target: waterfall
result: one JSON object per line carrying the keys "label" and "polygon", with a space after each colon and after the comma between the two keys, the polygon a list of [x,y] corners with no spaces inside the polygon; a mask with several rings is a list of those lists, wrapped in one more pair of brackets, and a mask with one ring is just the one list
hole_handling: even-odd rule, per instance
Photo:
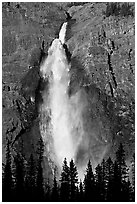
{"label": "waterfall", "polygon": [[92,128],[90,121],[88,98],[87,94],[84,88],[79,88],[76,93],[70,96],[68,91],[70,82],[71,70],[71,62],[68,62],[66,52],[64,47],[67,24],[68,23],[64,23],[61,29],[59,34],[59,38],[54,39],[48,51],[48,56],[40,67],[40,71],[42,76],[45,81],[48,81],[48,89],[46,88],[42,92],[43,102],[40,108],[40,127],[41,135],[43,139],[45,146],[45,154],[48,158],[50,160],[50,164],[55,165],[60,169],[61,169],[64,158],[66,158],[68,162],[72,159],[76,162],[77,168],[78,166],[79,177],[83,178],[85,169],[88,161],[92,157],[92,149],[95,149],[95,143],[100,140],[96,137],[98,129],[95,124]]}
{"label": "waterfall", "polygon": [[[60,31],[59,35],[59,39],[55,39],[52,44],[48,51],[48,56],[45,61],[41,66],[40,70],[44,79],[49,81],[49,86],[48,93],[45,89],[42,94],[43,98],[43,103],[40,110],[41,116],[41,122],[40,124],[41,134],[46,146],[47,150],[46,154],[49,154],[51,159],[55,164],[61,168],[63,160],[66,157],[68,161],[75,158],[76,153],[78,144],[80,140],[80,130],[82,133],[82,126],[80,112],[81,107],[78,108],[78,103],[80,99],[80,93],[77,93],[75,97],[69,98],[68,91],[70,79],[70,70],[71,64],[68,63],[67,57],[63,45],[65,42],[65,38],[67,23],[64,23]],[[47,118],[50,118],[49,123]]]}

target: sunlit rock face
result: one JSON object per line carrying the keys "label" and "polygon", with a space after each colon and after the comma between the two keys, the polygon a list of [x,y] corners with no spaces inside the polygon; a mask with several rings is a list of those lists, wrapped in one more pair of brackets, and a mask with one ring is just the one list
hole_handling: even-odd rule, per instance
{"label": "sunlit rock face", "polygon": [[[72,63],[68,61],[66,53],[63,44],[65,41],[65,37],[66,23],[64,23],[60,32],[59,39],[55,39],[50,47],[48,52],[48,56],[45,60],[40,69],[43,79],[48,82],[48,90],[45,88],[42,93],[43,102],[40,108],[40,117],[41,115],[40,124],[41,133],[45,146],[45,155],[48,156],[53,169],[56,165],[60,171],[64,157],[69,161],[73,158],[78,167],[79,175],[80,178],[83,178],[86,166],[89,159],[92,161],[93,167],[102,160],[108,149],[110,142],[110,138],[109,125],[106,118],[104,118],[104,112],[103,107],[99,99],[99,94],[96,88],[91,85],[84,86],[80,85],[78,80],[70,86],[73,75],[75,70],[72,66]],[[79,79],[81,73],[77,72],[77,78]]]}

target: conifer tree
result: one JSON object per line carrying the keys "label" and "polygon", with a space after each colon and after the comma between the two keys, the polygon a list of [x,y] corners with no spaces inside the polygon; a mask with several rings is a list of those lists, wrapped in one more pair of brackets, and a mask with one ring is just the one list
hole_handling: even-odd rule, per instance
{"label": "conifer tree", "polygon": [[113,200],[113,191],[114,191],[113,187],[114,173],[114,165],[110,157],[109,157],[106,162],[106,183],[107,187],[106,198],[107,201],[112,202]]}
{"label": "conifer tree", "polygon": [[101,164],[102,170],[102,201],[105,201],[106,197],[106,163],[104,159],[103,160]]}
{"label": "conifer tree", "polygon": [[124,186],[126,182],[128,175],[127,166],[125,160],[125,153],[122,143],[120,143],[120,144],[117,151],[116,152],[116,158],[115,165],[114,174],[114,178],[115,188],[117,188],[117,196],[118,194],[117,198],[120,199],[116,201],[123,201],[124,188],[125,188]]}
{"label": "conifer tree", "polygon": [[44,189],[43,174],[43,167],[42,169],[43,155],[44,147],[43,142],[41,137],[38,143],[38,151],[37,149],[38,156],[37,169],[36,184],[36,188],[37,196],[36,200],[39,201],[43,201],[44,197]]}
{"label": "conifer tree", "polygon": [[31,202],[35,201],[36,189],[36,168],[33,156],[31,153],[30,158],[27,165],[27,169],[25,181],[25,189],[26,193],[25,194],[27,198],[27,201],[31,201]]}
{"label": "conifer tree", "polygon": [[70,174],[69,167],[68,167],[66,158],[65,157],[63,164],[61,175],[60,182],[61,182],[60,193],[60,197],[61,201],[69,201],[70,197]]}
{"label": "conifer tree", "polygon": [[10,148],[10,143],[8,139],[7,138],[6,154],[6,163],[4,169],[3,178],[3,182],[2,186],[3,186],[2,190],[2,194],[3,198],[1,199],[5,202],[6,201],[12,201],[13,186],[12,173],[11,155]]}
{"label": "conifer tree", "polygon": [[132,182],[133,188],[135,191],[135,154],[134,152],[133,157],[131,162],[132,164]]}
{"label": "conifer tree", "polygon": [[87,165],[86,174],[84,179],[85,195],[85,201],[95,201],[95,180],[94,175],[92,170],[92,166],[90,160],[89,161]]}
{"label": "conifer tree", "polygon": [[79,200],[79,186],[77,184],[76,189],[75,202],[78,202]]}
{"label": "conifer tree", "polygon": [[132,190],[133,190],[131,186],[131,183],[128,177],[127,181],[125,181],[123,182],[122,197],[122,202],[127,202],[132,201]]}
{"label": "conifer tree", "polygon": [[78,201],[82,202],[83,200],[84,202],[83,198],[84,200],[84,195],[83,184],[80,178],[79,189],[79,194]]}
{"label": "conifer tree", "polygon": [[114,163],[114,172],[113,189],[113,201],[118,202],[122,202],[124,198],[125,187],[127,180],[128,175],[126,162],[125,161],[125,152],[122,144],[120,144],[117,151],[116,152],[116,159]]}
{"label": "conifer tree", "polygon": [[50,185],[49,178],[47,182],[46,181],[46,186],[44,187],[46,187],[45,200],[45,201],[49,202],[52,201],[52,194]]}
{"label": "conifer tree", "polygon": [[114,172],[113,187],[113,191],[114,189],[113,194],[113,202],[120,202],[121,200],[121,180],[119,172],[119,170],[118,165],[116,160],[114,163]]}
{"label": "conifer tree", "polygon": [[55,172],[54,175],[53,185],[51,198],[53,202],[55,202],[59,201],[59,190],[57,182]]}
{"label": "conifer tree", "polygon": [[24,195],[25,193],[25,184],[24,179],[25,175],[25,171],[24,158],[23,158],[21,153],[19,152],[17,152],[15,158],[14,157],[15,169],[15,173],[14,171],[15,177],[15,200],[19,202],[24,201],[25,199]]}
{"label": "conifer tree", "polygon": [[116,160],[118,167],[119,174],[121,182],[121,184],[123,180],[124,182],[127,177],[127,166],[125,160],[125,152],[122,144],[121,142],[116,153]]}
{"label": "conifer tree", "polygon": [[104,188],[102,173],[102,165],[100,164],[99,163],[95,169],[96,175],[95,173],[96,181],[96,195],[97,201],[101,202],[104,201],[104,193],[103,195],[104,191],[103,186]]}
{"label": "conifer tree", "polygon": [[132,164],[132,197],[131,195],[132,198],[131,199],[134,203],[135,199],[135,154],[134,152],[133,157],[131,162]]}
{"label": "conifer tree", "polygon": [[73,159],[71,159],[70,164],[69,170],[70,180],[70,199],[71,201],[75,201],[76,199],[76,194],[78,179],[78,174],[76,165],[74,163]]}

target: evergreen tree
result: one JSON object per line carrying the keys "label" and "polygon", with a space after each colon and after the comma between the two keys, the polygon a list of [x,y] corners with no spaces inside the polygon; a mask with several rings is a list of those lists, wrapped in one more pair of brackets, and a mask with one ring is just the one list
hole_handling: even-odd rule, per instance
{"label": "evergreen tree", "polygon": [[132,171],[131,169],[132,173],[132,192],[131,201],[133,201],[134,203],[135,199],[135,154],[134,152],[133,157],[131,162],[132,164]]}
{"label": "evergreen tree", "polygon": [[103,160],[101,164],[102,170],[102,201],[105,201],[106,197],[106,163],[104,159]]}
{"label": "evergreen tree", "polygon": [[76,188],[75,201],[76,202],[80,201],[79,200],[79,186],[77,184]]}
{"label": "evergreen tree", "polygon": [[116,152],[116,159],[114,163],[114,172],[113,189],[113,201],[118,202],[126,201],[125,200],[125,191],[127,183],[127,179],[128,175],[127,166],[125,160],[125,152],[123,148],[123,146],[124,145],[120,144],[117,151]]}
{"label": "evergreen tree", "polygon": [[57,182],[55,172],[54,174],[54,178],[53,185],[51,198],[53,202],[55,202],[59,201],[59,191]]}
{"label": "evergreen tree", "polygon": [[99,163],[95,169],[96,175],[95,173],[96,183],[96,197],[97,201],[101,202],[104,201],[104,189],[103,188],[104,186],[102,174],[102,165],[100,164]]}
{"label": "evergreen tree", "polygon": [[34,159],[32,154],[31,153],[30,158],[27,165],[27,170],[25,182],[25,189],[26,193],[25,194],[27,198],[27,201],[31,201],[31,202],[35,201],[36,189],[36,169]]}
{"label": "evergreen tree", "polygon": [[71,201],[75,201],[76,199],[76,194],[78,179],[78,175],[77,168],[72,159],[71,158],[69,170],[70,180],[70,199]]}
{"label": "evergreen tree", "polygon": [[44,197],[44,189],[43,174],[43,167],[42,169],[43,155],[44,147],[43,142],[41,137],[38,143],[38,151],[37,149],[38,156],[37,169],[36,184],[36,190],[37,194],[36,197],[37,195],[36,201],[43,201]]}
{"label": "evergreen tree", "polygon": [[94,175],[92,170],[92,166],[90,160],[89,160],[86,171],[86,174],[84,179],[85,195],[85,201],[95,201],[95,180]]}
{"label": "evergreen tree", "polygon": [[127,166],[125,160],[125,152],[122,144],[121,142],[116,153],[115,169],[114,170],[114,178],[115,188],[117,188],[117,198],[114,199],[119,199],[116,201],[123,201],[124,189],[125,187],[124,186],[126,182],[128,175]]}
{"label": "evergreen tree", "polygon": [[84,193],[82,181],[80,179],[79,188],[79,192],[78,201],[83,202],[81,201],[85,201],[83,200],[84,198]]}
{"label": "evergreen tree", "polygon": [[114,165],[110,157],[109,157],[106,162],[106,181],[107,187],[106,200],[110,202],[114,201],[113,200],[113,191],[114,191],[113,187],[114,173]]}
{"label": "evergreen tree", "polygon": [[113,194],[113,202],[120,202],[121,200],[121,181],[119,171],[118,165],[116,161],[114,163],[114,172],[113,187],[113,191],[114,189]]}
{"label": "evergreen tree", "polygon": [[66,158],[65,157],[63,164],[61,175],[60,182],[61,182],[60,193],[60,197],[61,201],[69,201],[70,195],[70,174],[69,167],[68,167]]}
{"label": "evergreen tree", "polygon": [[96,172],[95,176],[96,178],[96,190],[97,194],[96,195],[97,201],[102,202],[106,200],[107,186],[107,173],[106,162],[103,158],[103,160],[100,165],[99,163],[95,170]]}
{"label": "evergreen tree", "polygon": [[6,163],[4,168],[3,179],[3,183],[2,193],[3,199],[1,199],[5,202],[12,201],[13,186],[12,173],[11,158],[10,145],[9,140],[7,140],[6,153]]}
{"label": "evergreen tree", "polygon": [[122,197],[122,202],[127,202],[132,201],[132,190],[133,190],[131,186],[131,183],[128,177],[128,180],[123,182],[123,186]]}
{"label": "evergreen tree", "polygon": [[50,185],[49,178],[46,184],[46,188],[45,199],[44,200],[48,202],[52,201],[52,194]]}
{"label": "evergreen tree", "polygon": [[135,191],[135,154],[134,152],[131,163],[132,165],[132,184]]}
{"label": "evergreen tree", "polygon": [[118,168],[119,173],[121,184],[123,180],[124,182],[127,177],[127,166],[125,160],[125,153],[122,143],[120,143],[119,147],[116,153],[116,160],[118,167]]}
{"label": "evergreen tree", "polygon": [[25,174],[25,170],[24,159],[21,154],[22,153],[18,152],[15,157],[14,159],[15,167],[15,173],[14,171],[15,177],[15,200],[19,202],[24,201],[25,197],[24,199],[25,189],[25,184],[24,180]]}

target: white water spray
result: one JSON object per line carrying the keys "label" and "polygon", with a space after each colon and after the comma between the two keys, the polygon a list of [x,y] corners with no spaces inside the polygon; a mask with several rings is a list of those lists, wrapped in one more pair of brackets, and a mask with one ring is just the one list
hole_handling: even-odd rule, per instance
{"label": "white water spray", "polygon": [[42,137],[46,147],[46,151],[45,153],[51,160],[54,163],[61,169],[63,160],[66,156],[68,163],[72,158],[75,161],[78,150],[82,152],[84,160],[80,159],[80,164],[78,164],[79,177],[83,179],[83,172],[86,166],[87,162],[89,158],[90,150],[89,143],[91,143],[89,138],[95,135],[90,131],[90,127],[85,130],[84,128],[83,113],[87,110],[88,102],[86,93],[84,89],[80,89],[69,98],[68,91],[70,80],[70,70],[71,66],[68,62],[65,50],[63,46],[65,42],[65,38],[67,23],[64,23],[59,34],[59,39],[55,39],[52,44],[48,51],[48,56],[45,61],[42,65],[40,70],[44,79],[49,81],[49,85],[48,90],[43,91],[42,95],[43,97],[43,103],[40,110],[41,120],[40,126],[41,132]]}
{"label": "white water spray", "polygon": [[[55,39],[49,49],[47,58],[43,64],[40,70],[44,78],[49,78],[49,93],[43,91],[43,97],[44,101],[41,110],[42,119],[41,122],[41,132],[42,136],[48,145],[51,152],[52,148],[52,160],[56,160],[56,162],[61,168],[64,158],[66,157],[68,161],[75,158],[76,151],[78,146],[81,139],[81,135],[83,134],[81,118],[81,113],[82,107],[78,107],[78,103],[80,99],[80,93],[77,93],[75,97],[69,98],[68,93],[68,88],[70,80],[70,65],[68,62],[67,57],[65,51],[63,47],[63,43],[65,42],[65,38],[66,30],[67,23],[64,23],[59,34],[59,39]],[[50,130],[47,131],[47,126],[45,116],[48,112],[49,109],[51,113],[50,118],[51,116]],[[52,141],[51,143],[47,140],[49,139]],[[46,136],[50,134],[50,138]]]}

